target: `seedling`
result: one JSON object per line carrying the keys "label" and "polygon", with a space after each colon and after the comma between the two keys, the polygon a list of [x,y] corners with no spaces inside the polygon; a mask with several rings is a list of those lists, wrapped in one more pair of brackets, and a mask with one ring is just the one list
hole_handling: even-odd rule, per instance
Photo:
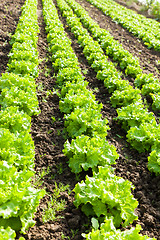
{"label": "seedling", "polygon": [[72,238],[74,238],[79,230],[78,229],[74,230],[72,229],[71,228]]}
{"label": "seedling", "polygon": [[56,166],[58,174],[62,174],[64,170],[63,168],[63,164],[61,163],[57,164]]}
{"label": "seedling", "polygon": [[46,93],[46,98],[48,98],[48,96],[52,95],[52,91],[51,90],[47,90]]}
{"label": "seedling", "polygon": [[82,72],[85,76],[88,72],[88,69],[84,69],[83,71],[82,69]]}
{"label": "seedling", "polygon": [[43,184],[43,180],[44,176],[46,176],[48,173],[49,175],[50,169],[48,166],[46,170],[43,166],[41,173],[40,171],[36,176],[35,174],[34,185],[38,187],[39,187]]}
{"label": "seedling", "polygon": [[50,75],[51,69],[47,68],[45,68],[45,74],[44,72],[45,77],[48,77]]}
{"label": "seedling", "polygon": [[67,185],[63,185],[62,183],[59,183],[59,186],[55,181],[55,188],[53,192],[53,194],[50,198],[49,202],[47,203],[48,205],[48,207],[43,210],[42,217],[43,222],[47,222],[51,220],[52,221],[56,220],[58,218],[64,218],[61,216],[57,216],[57,212],[62,211],[66,208],[65,207],[66,203],[64,199],[61,199],[59,200],[60,195],[61,197],[60,193],[66,191],[66,190],[70,191],[68,183]]}
{"label": "seedling", "polygon": [[44,87],[42,83],[39,83],[37,87],[38,92],[39,91],[43,91],[44,89]]}
{"label": "seedling", "polygon": [[70,240],[70,237],[69,236],[65,236],[64,233],[61,233],[61,238],[62,240],[66,239]]}
{"label": "seedling", "polygon": [[56,120],[54,116],[50,117],[52,118],[52,125]]}
{"label": "seedling", "polygon": [[48,207],[45,209],[44,210],[42,214],[42,219],[44,223],[50,221],[50,220],[53,221],[59,218],[64,218],[61,216],[56,216],[57,212],[59,211],[63,211],[65,208],[65,204],[66,204],[65,200],[62,200],[62,198],[59,202],[57,199],[57,197],[56,199],[54,195],[53,197],[51,197],[49,202],[48,203]]}

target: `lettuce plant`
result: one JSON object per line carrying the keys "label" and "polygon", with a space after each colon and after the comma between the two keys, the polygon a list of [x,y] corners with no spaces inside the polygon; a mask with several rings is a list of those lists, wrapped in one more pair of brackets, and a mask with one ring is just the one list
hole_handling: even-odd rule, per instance
{"label": "lettuce plant", "polygon": [[31,90],[35,91],[36,87],[34,78],[30,76],[26,76],[20,77],[19,75],[12,73],[5,72],[0,79],[0,90],[3,91],[1,90],[8,88],[6,89],[11,89],[11,87],[17,87],[22,90],[27,91],[29,89],[33,89]]}
{"label": "lettuce plant", "polygon": [[158,139],[153,145],[151,148],[151,152],[149,157],[148,158],[148,169],[152,172],[153,172],[157,175],[159,175],[160,173],[160,149],[159,151],[160,147],[159,149],[160,145],[160,139]]}
{"label": "lettuce plant", "polygon": [[69,135],[69,136],[73,138],[81,135],[82,134],[88,135],[88,136],[92,137],[98,135],[103,138],[104,136],[105,138],[107,134],[107,130],[110,128],[105,124],[109,123],[107,119],[102,119],[102,117],[100,113],[96,109],[88,108],[84,108],[86,107],[80,108],[78,107],[74,109],[74,111],[69,114],[65,115],[65,122],[64,124]]}
{"label": "lettuce plant", "polygon": [[92,216],[97,216],[98,218],[107,216],[108,218],[112,216],[115,227],[123,226],[127,226],[130,222],[131,223],[138,218],[134,212],[134,209],[137,207],[138,203],[134,198],[131,193],[131,188],[133,188],[130,182],[124,179],[113,174],[108,167],[99,167],[98,173],[93,172],[93,177],[86,176],[86,180],[81,182],[76,185],[74,190],[75,194],[75,203],[76,207],[81,206],[82,211],[87,215]]}
{"label": "lettuce plant", "polygon": [[140,152],[144,152],[145,150],[149,151],[150,150],[152,145],[155,143],[156,139],[157,128],[149,123],[145,122],[138,126],[133,127],[131,127],[127,134],[128,142],[130,142],[131,145]]}
{"label": "lettuce plant", "polygon": [[100,229],[92,229],[92,231],[90,233],[86,234],[82,234],[83,237],[88,240],[121,240],[136,240],[134,239],[141,240],[157,240],[154,238],[150,238],[146,235],[143,236],[139,233],[141,229],[141,226],[137,224],[135,228],[133,226],[130,230],[122,231],[118,229],[118,230],[115,228],[112,217],[108,218],[106,218],[104,223],[101,224]]}
{"label": "lettuce plant", "polygon": [[102,108],[102,104],[98,104],[95,99],[95,95],[90,91],[86,89],[83,91],[79,89],[75,92],[75,90],[71,89],[70,89],[66,95],[64,99],[59,102],[59,107],[61,111],[62,112],[67,113],[67,114],[72,112],[76,107],[90,109],[88,108],[96,109],[100,112]]}
{"label": "lettuce plant", "polygon": [[70,144],[68,140],[64,145],[64,149],[63,151],[65,155],[69,158],[69,166],[74,173],[78,173],[82,171],[83,168],[86,172],[89,168],[92,168],[92,171],[96,170],[97,165],[98,166],[107,166],[110,168],[112,164],[115,164],[115,160],[119,157],[114,146],[109,144],[106,140],[99,137],[95,137],[91,138],[88,136],[81,135],[72,140]]}
{"label": "lettuce plant", "polygon": [[3,111],[6,108],[11,106],[15,106],[18,107],[20,111],[24,111],[25,112],[30,116],[37,114],[41,113],[40,112],[37,108],[38,102],[35,91],[32,91],[34,90],[28,88],[28,91],[24,91],[20,89],[17,87],[12,87],[9,89],[6,88],[2,90],[0,98],[0,103]]}
{"label": "lettuce plant", "polygon": [[[9,240],[7,239],[12,240],[14,240],[16,236],[16,234],[14,230],[13,230],[9,227],[8,226],[5,230],[3,226],[1,226],[0,229],[0,238],[4,240]],[[25,239],[21,237],[20,239],[19,237],[19,240],[23,240]]]}
{"label": "lettuce plant", "polygon": [[0,225],[5,228],[10,227],[16,231],[20,231],[25,234],[25,230],[34,225],[35,221],[33,220],[34,214],[39,203],[39,200],[44,196],[44,191],[35,189],[31,186],[31,177],[33,176],[33,172],[25,170],[17,172],[17,170],[14,166],[10,165],[5,161],[1,161],[0,164],[0,189],[1,193],[0,198]]}
{"label": "lettuce plant", "polygon": [[148,112],[147,109],[144,108],[144,106],[141,101],[137,101],[137,102],[130,104],[124,107],[118,108],[117,111],[118,116],[114,119],[119,120],[119,122],[121,122],[123,128],[128,131],[130,127],[140,126],[140,124],[145,123],[152,123],[156,128],[157,126],[157,124],[153,113],[152,112]]}

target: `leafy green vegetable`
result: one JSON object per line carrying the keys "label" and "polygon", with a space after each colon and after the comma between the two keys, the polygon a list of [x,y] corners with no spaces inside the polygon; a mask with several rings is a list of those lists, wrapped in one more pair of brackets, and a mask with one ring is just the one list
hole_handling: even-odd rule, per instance
{"label": "leafy green vegetable", "polygon": [[126,106],[133,103],[141,101],[141,99],[140,90],[138,89],[134,89],[129,85],[125,90],[121,91],[117,90],[113,93],[111,98],[110,99],[113,107],[120,106]]}
{"label": "leafy green vegetable", "polygon": [[152,19],[147,18],[142,15],[141,15],[134,12],[136,11],[130,10],[112,0],[102,0],[104,1],[98,0],[86,0],[98,8],[105,14],[111,17],[115,22],[120,24],[125,28],[141,39],[148,48],[153,48],[158,51],[160,51],[160,40],[159,27],[160,27],[159,23]]}
{"label": "leafy green vegetable", "polygon": [[77,91],[75,95],[75,90],[71,89],[70,89],[66,95],[64,99],[59,102],[59,107],[61,111],[62,112],[67,113],[71,113],[76,107],[89,109],[90,108],[99,110],[99,112],[100,112],[102,108],[102,104],[98,104],[95,100],[95,95],[90,91],[86,89],[83,91],[79,89]]}
{"label": "leafy green vegetable", "polygon": [[159,139],[156,141],[155,142],[152,147],[151,150],[150,156],[148,158],[148,167],[150,171],[156,173],[154,174],[159,175],[160,173],[160,149],[159,151],[160,147],[160,139]]}
{"label": "leafy green vegetable", "polygon": [[26,42],[25,41],[21,43],[17,42],[14,42],[12,46],[11,52],[12,54],[12,51],[32,51],[33,55],[37,56],[36,55],[37,49],[35,49],[35,47],[29,42],[30,41]]}
{"label": "leafy green vegetable", "polygon": [[94,169],[97,165],[106,166],[110,167],[113,164],[115,164],[115,160],[119,157],[114,146],[108,144],[108,142],[104,139],[102,139],[98,137],[88,138],[90,137],[82,135],[72,140],[71,144],[67,141],[64,145],[64,149],[63,151],[65,155],[69,158],[69,166],[72,170],[74,173],[78,173],[82,171],[82,168],[86,171],[90,168]]}
{"label": "leafy green vegetable", "polygon": [[141,227],[140,225],[136,225],[135,229],[133,226],[130,230],[121,231],[116,229],[113,222],[113,218],[111,217],[110,219],[106,218],[104,223],[101,224],[100,229],[93,229],[91,230],[93,231],[88,234],[82,234],[83,237],[88,240],[126,240],[136,240],[134,239],[141,240],[157,240],[154,238],[149,238],[149,237],[145,235],[143,236],[140,234],[139,233],[141,229]]}
{"label": "leafy green vegetable", "polygon": [[73,138],[82,135],[80,134],[84,134],[90,136],[90,137],[98,135],[102,137],[106,137],[107,133],[107,130],[110,128],[105,124],[109,123],[107,119],[102,120],[101,115],[97,110],[91,108],[85,109],[87,108],[80,108],[78,107],[74,109],[74,111],[70,113],[72,114],[65,115],[65,126],[69,136]]}
{"label": "leafy green vegetable", "polygon": [[134,212],[134,209],[137,207],[138,203],[133,197],[131,193],[131,188],[134,188],[129,181],[127,181],[120,177],[118,177],[112,173],[110,171],[107,167],[99,167],[99,173],[93,173],[93,177],[86,176],[86,180],[81,182],[76,185],[74,190],[75,194],[75,201],[74,203],[76,207],[82,205],[82,211],[87,215],[101,217],[105,216],[109,217],[113,216],[113,222],[117,228],[121,223],[124,227],[138,218],[137,217]]}
{"label": "leafy green vegetable", "polygon": [[65,83],[62,87],[61,89],[61,93],[60,95],[62,99],[63,99],[70,90],[71,89],[72,89],[72,93],[75,94],[80,90],[83,91],[85,91],[87,86],[88,86],[88,82],[83,80],[83,77],[80,78],[80,79],[76,81],[77,80],[74,80],[70,82],[70,81]]}
{"label": "leafy green vegetable", "polygon": [[31,171],[25,171],[27,170],[17,172],[16,168],[14,166],[10,165],[5,161],[0,161],[0,193],[1,191],[0,200],[0,222],[6,226],[14,226],[15,230],[21,230],[22,233],[25,233],[25,230],[34,225],[33,217],[37,207],[39,203],[39,199],[44,196],[44,190],[37,190],[32,187],[30,181],[33,174]]}
{"label": "leafy green vegetable", "polygon": [[84,79],[79,68],[78,67],[74,68],[69,67],[69,68],[60,69],[57,75],[57,78],[56,83],[60,86],[61,86],[65,83],[69,81],[73,81],[74,80],[75,82],[79,80]]}
{"label": "leafy green vegetable", "polygon": [[[1,226],[0,229],[0,239],[7,240],[14,240],[16,236],[16,234],[14,230],[13,230],[9,227],[8,226],[5,230],[4,227]],[[18,239],[21,240],[25,238],[20,238],[22,239]]]}
{"label": "leafy green vegetable", "polygon": [[152,93],[160,93],[160,87],[159,83],[151,83],[143,85],[143,86],[141,91],[143,95],[148,95]]}
{"label": "leafy green vegetable", "polygon": [[37,64],[34,63],[30,61],[27,61],[23,60],[19,61],[15,59],[10,63],[8,63],[8,71],[11,72],[15,73],[16,74],[25,75],[29,75],[29,74],[34,77],[38,77],[38,68]]}
{"label": "leafy green vegetable", "polygon": [[77,66],[78,64],[77,58],[76,57],[72,58],[72,57],[67,59],[62,57],[63,58],[57,58],[53,64],[54,69],[56,70],[66,68],[72,67],[73,68]]}
{"label": "leafy green vegetable", "polygon": [[17,87],[11,87],[9,90],[6,88],[3,89],[1,93],[0,99],[0,103],[3,111],[6,107],[15,106],[16,106],[21,110],[25,112],[30,116],[37,114],[41,113],[40,112],[37,108],[38,104],[38,100],[37,99],[36,94],[33,90],[28,88],[28,91],[25,92]]}
{"label": "leafy green vegetable", "polygon": [[141,124],[146,122],[147,123],[152,123],[156,128],[157,126],[157,124],[154,116],[153,113],[146,111],[148,110],[144,108],[144,106],[141,101],[137,102],[131,104],[125,107],[119,108],[118,107],[117,111],[118,117],[117,115],[116,120],[119,120],[122,124],[123,128],[128,131],[130,127],[134,127],[137,126],[137,127]]}
{"label": "leafy green vegetable", "polygon": [[158,94],[150,94],[152,99],[153,99],[153,101],[152,108],[157,111],[158,110],[160,110],[160,93],[156,93]]}
{"label": "leafy green vegetable", "polygon": [[0,128],[0,139],[1,143],[0,150],[0,160],[5,160],[9,163],[7,164],[12,164],[16,166],[18,170],[19,169],[29,169],[32,171],[33,171],[34,165],[34,154],[35,156],[34,149],[34,145],[31,137],[29,133],[29,132],[22,131],[21,133],[15,133],[17,134],[9,133],[11,132],[7,129]]}
{"label": "leafy green vegetable", "polygon": [[136,87],[141,88],[142,88],[143,85],[151,83],[158,83],[159,81],[159,80],[154,78],[153,75],[154,74],[141,74],[137,75],[137,76],[134,83]]}
{"label": "leafy green vegetable", "polygon": [[33,89],[34,92],[36,88],[36,87],[34,78],[30,77],[31,76],[26,76],[20,77],[19,75],[12,73],[5,72],[0,79],[0,88],[1,90],[5,88],[11,89],[9,88],[14,87],[18,87],[18,88],[23,90],[26,91],[29,89]]}
{"label": "leafy green vegetable", "polygon": [[157,129],[156,127],[151,125],[150,123],[145,123],[144,121],[139,127],[135,126],[136,127],[131,127],[127,134],[128,142],[130,142],[131,145],[140,152],[144,152],[145,150],[149,151],[151,147],[154,143],[156,139],[156,135]]}
{"label": "leafy green vegetable", "polygon": [[10,130],[10,132],[14,133],[18,132],[27,131],[29,132],[30,131],[31,121],[30,117],[25,113],[23,111],[19,111],[18,107],[14,107],[12,106],[7,108],[3,111],[2,109],[0,112],[0,128],[5,128]]}
{"label": "leafy green vegetable", "polygon": [[9,62],[14,61],[12,60],[24,61],[22,60],[29,62],[27,61],[32,62],[38,65],[38,52],[32,51],[32,48],[30,51],[24,50],[23,51],[21,50],[18,51],[16,50],[11,51],[8,56],[9,56]]}

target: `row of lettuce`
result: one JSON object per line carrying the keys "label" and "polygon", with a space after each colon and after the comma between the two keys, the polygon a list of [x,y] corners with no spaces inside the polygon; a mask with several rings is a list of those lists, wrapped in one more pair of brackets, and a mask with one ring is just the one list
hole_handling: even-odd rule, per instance
{"label": "row of lettuce", "polygon": [[122,25],[122,27],[127,29],[127,30],[135,35],[144,42],[145,45],[149,48],[153,48],[157,51],[160,51],[160,23],[155,20],[148,18],[147,18],[142,15],[136,13],[135,11],[128,9],[112,0],[102,0],[104,1],[98,0],[86,0],[96,7],[102,11],[105,15],[110,16],[113,20],[115,22]]}
{"label": "row of lettuce", "polygon": [[[152,105],[152,109],[156,111],[160,111],[160,88],[159,79],[155,78],[152,74],[144,74],[140,66],[139,59],[133,56],[133,55],[123,48],[122,44],[121,44],[116,40],[114,40],[113,36],[107,30],[100,28],[98,24],[91,18],[89,16],[88,12],[85,11],[78,3],[73,0],[69,0],[67,1],[66,1],[80,19],[84,26],[84,27],[88,29],[88,30],[96,41],[100,44],[101,48],[104,50],[106,55],[113,59],[113,61],[117,62],[122,71],[125,71],[125,74],[135,79],[134,84],[134,86],[140,89],[142,95],[151,97],[153,102]],[[103,64],[104,60],[103,60],[99,62],[99,64]],[[97,63],[97,71],[99,66]],[[98,55],[97,58],[98,60]]]}
{"label": "row of lettuce", "polygon": [[[39,114],[36,92],[35,78],[38,76],[38,60],[37,43],[38,37],[37,35],[39,30],[37,20],[37,0],[26,0],[25,4],[24,4],[17,28],[11,40],[12,48],[9,55],[9,61],[7,70],[0,79],[0,92],[1,90],[0,101],[1,108],[0,115],[0,193],[0,239],[7,240],[15,239],[17,230],[24,234],[27,229],[35,224],[33,218],[40,200],[44,195],[46,191],[35,189],[32,184],[32,180],[34,176],[34,158],[35,154],[34,149],[34,144],[30,134],[31,120],[31,116],[34,115]],[[20,239],[24,239],[22,236]]]}
{"label": "row of lettuce", "polygon": [[[55,8],[50,0],[43,0],[44,8],[44,13],[48,34],[47,38],[50,44],[50,50],[52,54],[53,65],[57,73],[57,82],[61,88],[60,99],[60,110],[65,113],[65,126],[69,136],[73,140],[65,142],[64,153],[69,157],[69,165],[74,173],[78,173],[84,170],[93,169],[93,177],[86,176],[86,180],[76,185],[75,190],[75,206],[81,205],[83,210],[87,215],[96,216],[99,220],[103,217],[103,221],[100,230],[92,230],[92,232],[84,236],[88,239],[97,239],[97,237],[120,237],[128,240],[128,237],[142,239],[150,239],[146,236],[139,235],[140,225],[123,232],[115,229],[121,225],[126,226],[138,217],[133,212],[138,203],[131,194],[132,184],[114,175],[114,170],[111,166],[118,157],[115,148],[107,143],[105,139],[109,128],[106,119],[102,119],[101,112],[102,105],[97,103],[92,92],[87,89],[87,83],[84,79],[78,66],[78,61],[71,47],[71,41],[67,38],[62,25],[59,20]],[[11,40],[12,48],[7,72],[3,74],[0,79],[1,85],[1,91],[0,102],[1,106],[0,119],[1,137],[0,154],[1,159],[0,182],[1,191],[0,220],[0,237],[3,239],[14,239],[16,235],[15,231],[20,231],[23,233],[30,227],[34,225],[33,217],[40,200],[44,195],[44,191],[35,189],[31,183],[32,178],[34,175],[34,145],[30,135],[31,116],[39,113],[36,92],[35,79],[38,75],[38,68],[37,35],[38,31],[37,16],[37,0],[27,0],[22,10],[22,14],[15,33]],[[58,1],[61,6],[61,11],[66,7],[66,13],[70,19],[70,24],[74,18],[70,12],[63,1]],[[81,40],[85,40],[87,35],[85,33],[84,39],[81,34]],[[76,27],[77,21],[73,21],[73,27]],[[93,54],[90,61],[93,62],[95,54]],[[86,53],[89,57],[89,52],[86,48]],[[92,221],[98,221],[93,218]]]}
{"label": "row of lettuce", "polygon": [[[160,128],[159,124],[157,123],[153,113],[148,111],[145,107],[142,99],[140,90],[131,86],[127,80],[122,80],[113,63],[108,61],[107,57],[104,53],[101,47],[98,42],[93,40],[93,39],[88,32],[82,25],[79,18],[74,14],[72,10],[66,2],[62,0],[58,0],[58,5],[61,11],[62,11],[62,15],[66,17],[67,25],[71,28],[71,32],[73,32],[79,43],[83,49],[83,53],[91,66],[97,73],[97,79],[103,80],[105,86],[112,95],[110,99],[113,107],[117,107],[117,113],[118,115],[116,119],[121,123],[123,127],[127,132],[127,139],[134,148],[140,152],[151,151],[150,155],[148,158],[148,166],[149,170],[159,174],[160,172],[159,146],[160,144],[159,134],[157,130]],[[67,2],[73,2],[73,0],[67,0]]]}
{"label": "row of lettuce", "polygon": [[[86,176],[85,180],[75,186],[75,207],[81,206],[82,211],[88,216],[92,217],[93,226],[97,225],[97,230],[93,228],[89,234],[82,234],[87,239],[115,239],[119,238],[124,239],[151,239],[146,236],[138,234],[141,228],[138,224],[136,228],[132,228],[123,232],[117,229],[120,225],[127,226],[138,218],[134,212],[138,204],[130,192],[133,187],[131,183],[114,174],[114,169],[111,165],[115,164],[118,155],[114,146],[108,144],[106,140],[107,131],[109,128],[107,125],[108,121],[102,118],[101,111],[102,105],[97,103],[93,94],[87,87],[88,83],[84,79],[81,73],[77,58],[71,46],[71,42],[64,30],[63,26],[60,21],[55,7],[52,0],[43,0],[43,13],[46,25],[47,39],[49,43],[49,49],[52,55],[52,63],[56,72],[57,84],[61,90],[59,94],[60,100],[59,105],[61,110],[64,114],[65,123],[65,128],[68,134],[69,138],[64,145],[64,154],[68,157],[71,170],[75,173],[79,173],[91,169],[93,176]],[[64,1],[58,0],[57,2],[60,10],[70,18],[70,22],[76,27],[74,18],[69,14],[67,5]],[[99,230],[98,223],[102,223]],[[85,34],[84,41],[86,36]]]}

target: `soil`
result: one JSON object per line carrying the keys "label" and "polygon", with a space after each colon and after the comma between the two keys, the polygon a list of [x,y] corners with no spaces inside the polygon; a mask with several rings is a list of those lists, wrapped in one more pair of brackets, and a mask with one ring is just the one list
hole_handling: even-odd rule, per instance
{"label": "soil", "polygon": [[[59,99],[57,94],[50,94],[51,91],[55,92],[57,88],[49,52],[46,37],[45,26],[42,14],[42,7],[41,0],[38,1],[38,18],[40,31],[39,35],[38,46],[39,57],[41,60],[39,66],[39,76],[36,80],[37,86],[37,95],[41,112],[39,115],[32,118],[32,123],[31,134],[35,144],[35,163],[36,179],[39,179],[39,187],[46,189],[47,195],[42,199],[35,215],[36,225],[29,229],[25,235],[17,233],[17,239],[21,236],[28,240],[52,240],[70,239],[79,240],[83,239],[81,233],[90,230],[90,220],[82,213],[80,209],[76,209],[73,203],[74,199],[74,193],[66,191],[61,191],[58,200],[65,200],[65,209],[56,213],[56,220],[50,220],[44,223],[42,217],[44,211],[47,207],[50,200],[53,195],[57,185],[61,184],[65,185],[69,184],[71,191],[77,182],[85,178],[86,173],[76,176],[70,171],[67,163],[68,159],[63,155],[63,145],[66,140],[64,132],[64,122],[63,115],[59,109]],[[58,11],[60,18],[69,37],[72,41],[72,46],[79,60],[80,66],[82,70],[86,70],[85,78],[89,82],[89,86],[94,92],[98,101],[103,103],[102,115],[108,119],[110,128],[108,132],[107,140],[116,147],[119,154],[119,158],[116,165],[116,174],[131,181],[135,187],[133,191],[134,197],[140,202],[136,211],[139,218],[132,225],[140,224],[143,227],[141,233],[160,240],[160,176],[156,176],[148,171],[147,166],[147,159],[148,153],[139,154],[138,152],[132,149],[126,140],[125,132],[121,128],[113,119],[116,115],[116,110],[110,105],[110,95],[104,87],[103,83],[96,80],[96,74],[88,64],[82,52],[81,48],[67,26],[65,20]],[[120,26],[116,24],[107,16],[84,0],[77,0],[88,12],[93,19],[103,28],[107,29],[123,46],[135,56],[139,57],[141,66],[143,67],[145,73],[153,73],[155,76],[160,77],[158,59],[160,62],[160,53],[147,49],[142,42]],[[7,56],[11,48],[9,44],[10,34],[14,34],[24,0],[1,0],[0,7],[0,74],[6,71],[8,59]],[[42,176],[43,169],[46,173]]]}

